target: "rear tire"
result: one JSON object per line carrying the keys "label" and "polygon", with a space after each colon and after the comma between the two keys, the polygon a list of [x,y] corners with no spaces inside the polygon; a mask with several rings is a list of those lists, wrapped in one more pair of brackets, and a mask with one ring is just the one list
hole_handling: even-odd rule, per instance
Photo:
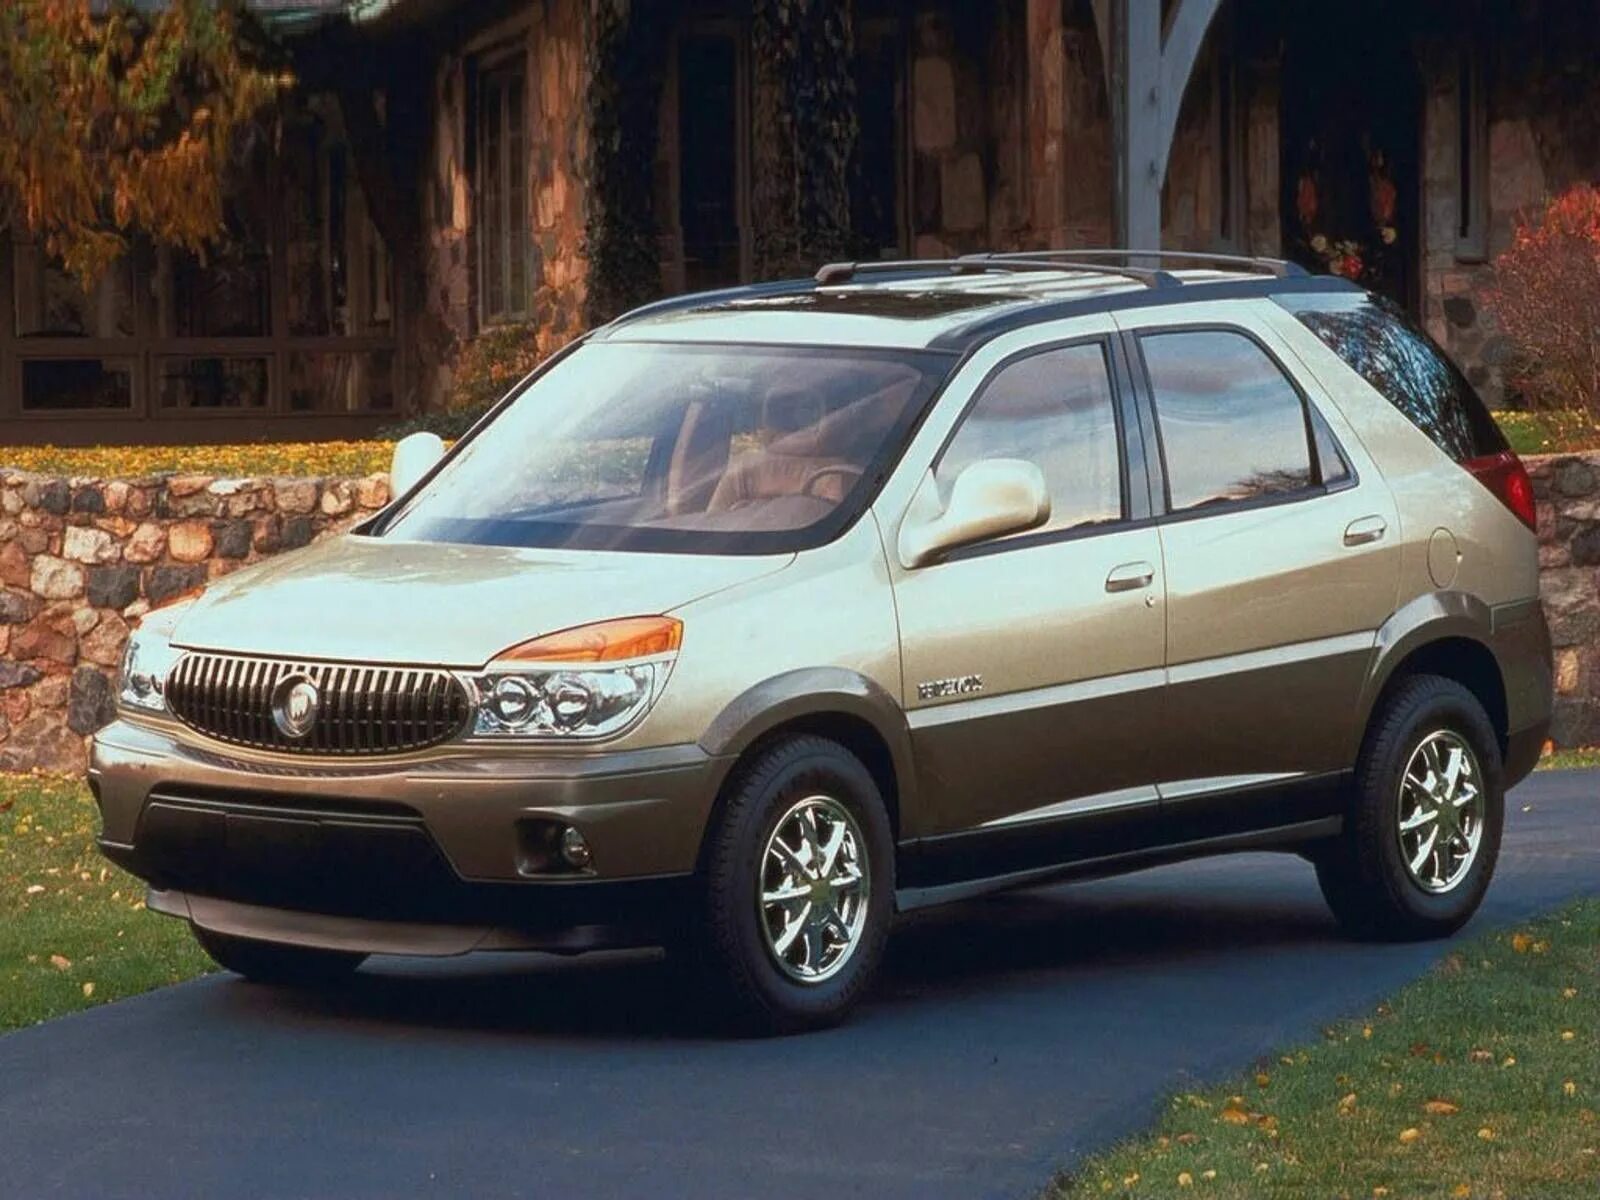
{"label": "rear tire", "polygon": [[332,985],[348,978],[368,956],[363,954],[293,946],[227,935],[195,925],[192,930],[198,943],[219,966],[257,983],[307,988]]}
{"label": "rear tire", "polygon": [[881,959],[892,915],[894,888],[894,842],[886,808],[869,770],[842,746],[817,736],[794,736],[773,743],[740,770],[710,838],[693,954],[702,974],[710,976],[738,1026],[760,1033],[780,1034],[827,1027],[842,1020],[869,986]]}
{"label": "rear tire", "polygon": [[1502,763],[1498,740],[1483,707],[1467,688],[1444,677],[1418,674],[1394,686],[1371,721],[1357,765],[1352,802],[1344,834],[1316,858],[1318,880],[1324,896],[1343,928],[1358,937],[1397,941],[1445,937],[1460,928],[1477,910],[1492,878],[1502,835],[1504,808]]}

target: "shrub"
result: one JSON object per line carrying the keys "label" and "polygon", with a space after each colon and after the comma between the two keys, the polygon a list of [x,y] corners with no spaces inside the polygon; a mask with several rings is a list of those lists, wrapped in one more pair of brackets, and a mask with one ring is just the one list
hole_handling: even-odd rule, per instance
{"label": "shrub", "polygon": [[1499,321],[1517,355],[1516,368],[1532,406],[1580,414],[1591,424],[1600,422],[1600,300],[1600,188],[1581,183],[1550,202],[1538,217],[1519,221],[1511,248],[1494,261],[1495,307]]}
{"label": "shrub", "polygon": [[451,386],[443,410],[424,413],[379,429],[379,436],[396,439],[418,431],[433,432],[448,440],[460,437],[479,417],[537,365],[540,359],[534,327],[528,324],[492,325],[464,344],[456,360]]}

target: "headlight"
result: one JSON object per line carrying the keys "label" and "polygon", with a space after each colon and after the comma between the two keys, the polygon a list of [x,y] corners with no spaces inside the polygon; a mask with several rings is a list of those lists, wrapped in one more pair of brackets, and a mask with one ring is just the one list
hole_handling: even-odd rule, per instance
{"label": "headlight", "polygon": [[483,669],[463,676],[474,706],[473,736],[567,739],[596,739],[621,733],[643,717],[663,689],[681,643],[681,623],[670,617],[620,619],[553,634],[508,649]]}
{"label": "headlight", "polygon": [[153,712],[166,712],[165,683],[167,676],[180,654],[172,648],[167,637],[151,629],[139,628],[130,633],[123,655],[118,688],[118,700],[123,706]]}

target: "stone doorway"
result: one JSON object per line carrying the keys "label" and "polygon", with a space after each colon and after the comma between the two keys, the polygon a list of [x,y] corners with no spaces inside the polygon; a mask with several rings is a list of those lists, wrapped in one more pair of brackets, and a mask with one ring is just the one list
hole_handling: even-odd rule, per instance
{"label": "stone doorway", "polygon": [[1343,274],[1417,312],[1419,304],[1421,85],[1412,56],[1409,35],[1382,0],[1350,0],[1332,21],[1327,5],[1304,6],[1286,29],[1280,128],[1282,244],[1286,255],[1315,271]]}

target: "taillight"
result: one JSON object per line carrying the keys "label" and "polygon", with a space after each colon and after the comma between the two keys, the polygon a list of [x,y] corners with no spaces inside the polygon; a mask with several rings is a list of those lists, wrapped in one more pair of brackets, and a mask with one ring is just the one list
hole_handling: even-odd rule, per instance
{"label": "taillight", "polygon": [[1461,464],[1490,490],[1516,516],[1531,530],[1537,530],[1536,506],[1531,479],[1515,451],[1507,450],[1500,453],[1467,460]]}

